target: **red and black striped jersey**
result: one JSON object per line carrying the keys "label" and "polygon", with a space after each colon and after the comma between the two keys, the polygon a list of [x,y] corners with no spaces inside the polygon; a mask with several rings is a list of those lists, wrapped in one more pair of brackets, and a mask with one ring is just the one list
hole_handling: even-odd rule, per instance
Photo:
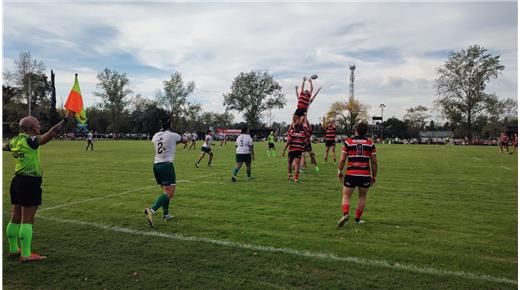
{"label": "red and black striped jersey", "polygon": [[310,143],[311,143],[312,128],[310,127],[304,127],[305,139],[305,143],[309,144]]}
{"label": "red and black striped jersey", "polygon": [[518,144],[518,138],[515,134],[515,136],[513,136],[513,144],[516,144],[514,145]]}
{"label": "red and black striped jersey", "polygon": [[507,142],[509,138],[508,138],[507,134],[503,133],[502,133],[500,137],[500,140],[503,142]]}
{"label": "red and black striped jersey", "polygon": [[310,103],[310,96],[306,96],[304,93],[300,93],[299,98],[298,96],[298,101],[297,108],[300,109],[306,109],[309,107]]}
{"label": "red and black striped jersey", "polygon": [[374,143],[370,140],[364,137],[358,136],[353,136],[355,137],[344,139],[344,146],[341,152],[347,153],[347,162],[346,175],[365,176],[371,176],[370,171],[370,163],[372,156],[376,154],[376,149]]}
{"label": "red and black striped jersey", "polygon": [[326,133],[325,140],[330,141],[335,141],[336,135],[336,127],[334,126],[328,126],[326,129]]}
{"label": "red and black striped jersey", "polygon": [[287,140],[289,143],[289,152],[298,151],[303,151],[305,146],[305,135],[304,131],[298,131],[290,130],[288,133]]}

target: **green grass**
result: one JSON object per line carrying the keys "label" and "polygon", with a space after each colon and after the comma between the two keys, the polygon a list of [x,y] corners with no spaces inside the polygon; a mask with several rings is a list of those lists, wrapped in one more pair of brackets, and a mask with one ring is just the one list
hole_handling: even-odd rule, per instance
{"label": "green grass", "polygon": [[[43,205],[34,227],[33,250],[49,256],[48,260],[38,264],[20,265],[15,260],[3,259],[3,286],[7,289],[83,289],[230,288],[264,289],[279,288],[438,288],[468,289],[485,288],[502,289],[517,288],[517,157],[499,153],[496,147],[404,145],[378,145],[379,175],[376,186],[370,190],[364,217],[368,223],[359,227],[350,223],[340,230],[334,227],[341,214],[341,185],[335,177],[336,167],[331,164],[320,164],[320,174],[310,170],[303,174],[300,184],[287,183],[286,157],[266,158],[265,144],[257,144],[257,159],[253,164],[254,182],[245,181],[245,167],[236,185],[230,182],[231,169],[234,165],[234,145],[215,149],[215,166],[196,168],[193,163],[199,151],[178,149],[176,162],[177,192],[171,207],[176,217],[172,222],[163,223],[157,214],[155,229],[147,229],[141,209],[149,206],[161,191],[155,182],[152,171],[153,149],[149,141],[98,141],[94,152],[84,152],[85,143],[56,141],[42,147],[41,157],[44,170]],[[3,208],[4,230],[10,214],[9,185],[15,162],[7,152],[3,154]],[[252,246],[248,249],[202,241],[189,241],[142,234],[150,232],[233,242]],[[296,254],[262,250],[253,246],[264,246],[311,253],[309,257]],[[102,225],[136,230],[133,234],[100,229]],[[55,209],[44,209],[91,198],[100,198]],[[320,163],[323,158],[323,144],[314,145]],[[355,260],[333,260],[331,256]],[[8,248],[4,234],[4,254]],[[315,257],[316,253],[326,253],[325,257]],[[499,282],[495,278],[514,280]]]}

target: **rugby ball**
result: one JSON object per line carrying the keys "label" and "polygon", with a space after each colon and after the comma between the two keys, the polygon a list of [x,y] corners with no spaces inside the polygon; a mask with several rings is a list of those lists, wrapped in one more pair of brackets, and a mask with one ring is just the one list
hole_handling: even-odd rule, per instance
{"label": "rugby ball", "polygon": [[318,78],[319,77],[315,74],[311,76],[311,80],[312,78],[313,80]]}

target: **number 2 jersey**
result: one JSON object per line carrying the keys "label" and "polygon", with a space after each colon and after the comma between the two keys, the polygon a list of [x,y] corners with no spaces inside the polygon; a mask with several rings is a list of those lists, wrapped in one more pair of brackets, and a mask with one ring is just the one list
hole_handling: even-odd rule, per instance
{"label": "number 2 jersey", "polygon": [[172,164],[175,160],[176,144],[182,141],[182,137],[178,134],[165,129],[164,131],[160,131],[155,134],[152,139],[152,143],[154,144],[155,152],[155,156],[154,163],[171,162]]}
{"label": "number 2 jersey", "polygon": [[355,137],[344,139],[344,146],[341,151],[347,154],[347,166],[345,174],[355,176],[371,176],[370,169],[370,163],[372,156],[376,154],[376,149],[374,143],[370,140],[364,137],[358,136],[353,136]]}

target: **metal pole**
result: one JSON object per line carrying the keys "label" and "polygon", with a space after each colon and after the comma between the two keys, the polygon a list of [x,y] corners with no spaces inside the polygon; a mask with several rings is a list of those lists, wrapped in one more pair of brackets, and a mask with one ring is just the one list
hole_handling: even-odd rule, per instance
{"label": "metal pole", "polygon": [[29,112],[29,116],[31,116],[31,78],[29,77],[28,83],[29,81],[28,88],[28,104]]}
{"label": "metal pole", "polygon": [[380,104],[381,112],[381,138],[383,141],[383,116],[384,108],[387,107],[383,104]]}

